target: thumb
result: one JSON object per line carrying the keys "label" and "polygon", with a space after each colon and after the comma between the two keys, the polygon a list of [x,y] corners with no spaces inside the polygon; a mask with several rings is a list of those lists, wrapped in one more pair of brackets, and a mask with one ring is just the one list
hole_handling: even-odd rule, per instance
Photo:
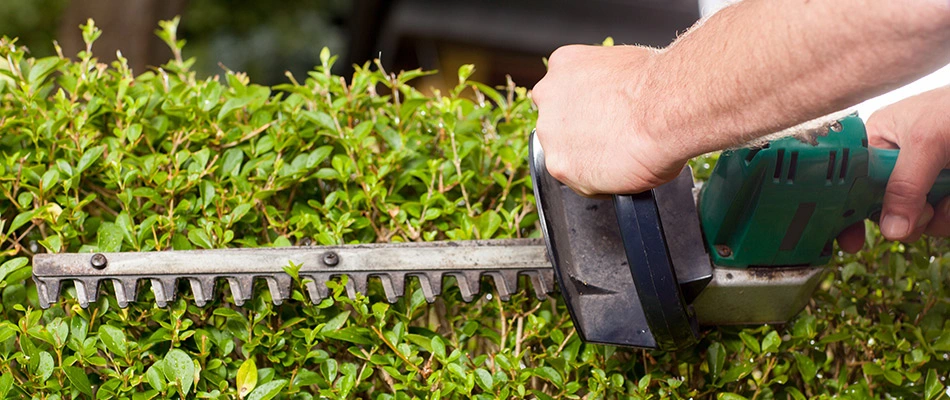
{"label": "thumb", "polygon": [[923,143],[912,143],[906,145],[901,151],[896,162],[895,167],[888,181],[884,197],[880,225],[882,234],[889,240],[903,240],[907,238],[919,227],[927,224],[928,220],[922,220],[927,195],[935,182],[939,173],[947,164],[946,156],[938,151],[934,151],[940,146],[928,146]]}

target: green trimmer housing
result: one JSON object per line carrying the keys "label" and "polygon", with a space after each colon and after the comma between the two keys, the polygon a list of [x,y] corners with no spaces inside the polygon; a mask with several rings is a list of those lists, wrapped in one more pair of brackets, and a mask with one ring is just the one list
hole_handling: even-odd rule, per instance
{"label": "green trimmer housing", "polygon": [[[837,121],[824,135],[807,138],[786,137],[757,148],[743,148],[723,152],[701,195],[699,211],[707,247],[715,265],[742,268],[753,266],[809,266],[826,264],[832,255],[834,238],[844,229],[865,219],[878,220],[886,185],[900,151],[869,147],[864,124],[855,114]],[[934,204],[950,192],[950,176],[944,171],[933,188],[928,200]]]}
{"label": "green trimmer housing", "polygon": [[[834,240],[847,226],[879,217],[885,189],[899,151],[869,148],[863,120],[854,115],[827,122],[823,127],[769,142],[759,147],[723,151],[696,204],[694,196],[695,185],[688,168],[672,182],[641,194],[617,195],[611,199],[582,197],[547,174],[539,139],[532,138],[532,177],[548,253],[559,285],[580,337],[585,341],[626,346],[671,349],[687,347],[699,338],[699,325],[783,323],[794,317],[808,302],[821,280],[834,248]],[[942,173],[928,198],[933,204],[950,192],[950,173]]]}

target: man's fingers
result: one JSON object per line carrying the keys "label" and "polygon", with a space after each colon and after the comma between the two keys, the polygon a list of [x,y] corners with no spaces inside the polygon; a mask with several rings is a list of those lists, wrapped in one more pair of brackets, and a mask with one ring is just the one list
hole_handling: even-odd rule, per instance
{"label": "man's fingers", "polygon": [[845,229],[837,238],[838,244],[841,250],[850,253],[855,253],[861,250],[865,242],[865,225],[863,221],[854,224]]}
{"label": "man's fingers", "polygon": [[882,233],[888,240],[907,240],[918,227],[926,202],[926,196],[933,185],[939,173],[948,162],[938,153],[924,144],[915,144],[904,147],[899,155],[894,169],[887,184],[880,224]]}
{"label": "man's fingers", "polygon": [[911,234],[904,238],[903,241],[909,243],[919,240],[924,233],[928,226],[928,223],[933,219],[934,213],[933,207],[929,204],[925,203],[925,205],[916,225],[912,231]]}
{"label": "man's fingers", "polygon": [[940,201],[935,208],[934,218],[929,223],[925,232],[928,235],[942,237],[950,237],[950,196]]}

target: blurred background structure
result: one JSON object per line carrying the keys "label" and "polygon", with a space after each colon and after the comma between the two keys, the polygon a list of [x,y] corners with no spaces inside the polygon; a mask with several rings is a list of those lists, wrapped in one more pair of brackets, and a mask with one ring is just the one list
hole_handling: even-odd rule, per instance
{"label": "blurred background structure", "polygon": [[186,39],[185,56],[197,58],[196,70],[205,77],[223,72],[223,68],[247,72],[253,81],[264,84],[286,83],[285,70],[301,78],[319,61],[318,55],[324,45],[340,57],[335,72],[347,74],[353,67],[379,57],[388,70],[423,68],[444,71],[420,84],[441,87],[455,84],[457,67],[471,63],[477,65],[475,79],[494,85],[504,85],[508,74],[520,85],[531,86],[545,74],[542,58],[561,45],[601,43],[609,35],[616,43],[664,46],[699,19],[698,0],[302,0],[275,3],[245,0],[5,0],[0,1],[0,34],[18,38],[36,57],[54,54],[53,39],[60,44],[66,56],[74,55],[83,47],[78,26],[90,17],[105,31],[93,50],[102,61],[110,61],[119,49],[137,73],[166,62],[172,54],[154,34],[158,21],[181,15],[179,37]]}
{"label": "blurred background structure", "polygon": [[[185,57],[196,57],[195,69],[203,77],[222,73],[224,68],[246,72],[254,82],[270,85],[286,82],[286,70],[302,79],[319,61],[319,51],[325,46],[340,57],[333,71],[347,76],[354,64],[363,64],[378,57],[389,71],[423,68],[443,72],[417,81],[421,89],[450,87],[455,85],[457,68],[464,64],[476,64],[474,79],[492,85],[504,85],[508,75],[519,85],[531,87],[545,74],[542,58],[564,44],[596,44],[611,36],[616,44],[636,44],[663,47],[701,18],[736,0],[297,0],[277,3],[249,0],[0,0],[0,35],[15,37],[37,57],[56,54],[52,43],[55,39],[68,57],[76,54],[83,46],[78,26],[92,17],[104,32],[93,50],[102,61],[111,61],[119,49],[137,73],[165,63],[172,55],[154,33],[159,20],[182,16],[178,37],[186,39]],[[878,108],[921,91],[950,83],[950,66],[900,90],[869,101],[857,107],[865,117]]]}

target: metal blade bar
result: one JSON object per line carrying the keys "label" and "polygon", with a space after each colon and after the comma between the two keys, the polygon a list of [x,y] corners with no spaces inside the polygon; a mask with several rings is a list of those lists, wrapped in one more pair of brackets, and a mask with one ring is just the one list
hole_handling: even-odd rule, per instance
{"label": "metal blade bar", "polygon": [[283,269],[292,265],[300,266],[299,275],[304,281],[311,301],[316,303],[330,295],[325,282],[339,276],[348,276],[346,291],[352,298],[358,293],[366,293],[368,278],[379,278],[388,301],[393,302],[403,295],[406,278],[417,277],[426,299],[431,303],[441,292],[443,278],[450,275],[456,278],[464,300],[471,301],[480,290],[481,276],[491,276],[500,297],[505,300],[516,290],[518,275],[530,276],[537,298],[543,298],[555,288],[553,273],[542,239],[503,239],[501,240],[371,244],[331,246],[146,252],[37,254],[33,261],[33,277],[37,284],[41,306],[47,308],[58,299],[62,282],[71,281],[76,287],[78,301],[83,308],[96,301],[101,281],[113,281],[118,304],[123,308],[135,299],[139,280],[149,280],[157,304],[163,307],[175,299],[178,280],[188,279],[197,304],[204,305],[214,297],[215,281],[222,277],[227,280],[235,303],[240,305],[251,298],[254,279],[266,279],[274,304],[279,304],[290,297],[292,279]]}

